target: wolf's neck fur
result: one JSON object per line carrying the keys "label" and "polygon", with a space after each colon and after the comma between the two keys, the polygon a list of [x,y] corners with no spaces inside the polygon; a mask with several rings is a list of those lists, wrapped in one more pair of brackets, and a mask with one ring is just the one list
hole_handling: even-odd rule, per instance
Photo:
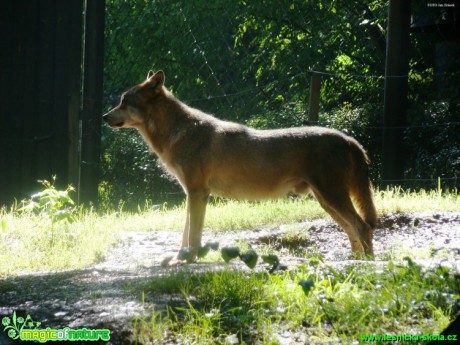
{"label": "wolf's neck fur", "polygon": [[[139,131],[148,145],[151,151],[153,152],[163,159],[167,159],[164,156],[165,146],[171,146],[179,140],[183,135],[185,128],[184,124],[190,123],[186,119],[192,120],[190,113],[194,110],[178,100],[174,95],[165,88],[164,87],[163,93],[160,97],[166,98],[161,107],[151,109],[150,113],[144,125],[138,128]],[[177,121],[178,118],[182,118],[180,122]],[[179,127],[178,123],[182,123]]]}

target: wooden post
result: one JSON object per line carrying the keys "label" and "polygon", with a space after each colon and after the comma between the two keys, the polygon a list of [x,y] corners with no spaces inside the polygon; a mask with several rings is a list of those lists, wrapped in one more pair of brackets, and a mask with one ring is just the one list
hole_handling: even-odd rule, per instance
{"label": "wooden post", "polygon": [[313,72],[311,76],[310,85],[309,109],[309,119],[308,121],[310,125],[318,125],[319,103],[320,99],[321,79],[321,75]]}
{"label": "wooden post", "polygon": [[79,46],[75,43],[73,48],[74,52],[69,57],[68,80],[68,120],[67,124],[68,140],[67,154],[68,176],[68,183],[78,190],[79,184],[80,160],[80,141],[79,128],[81,104],[81,90],[82,80],[81,73],[83,45],[82,34],[83,34],[82,23],[83,1],[66,1],[62,6],[67,6],[72,13],[78,13],[81,15],[73,15],[68,22],[69,28],[69,40],[73,42],[80,42]]}
{"label": "wooden post", "polygon": [[100,172],[100,158],[102,103],[103,62],[104,52],[103,46],[104,42],[104,18],[105,4],[104,0],[86,0],[85,9],[84,59],[83,86],[83,104],[81,116],[82,131],[81,146],[81,163],[80,167],[79,202],[96,202],[98,187]]}
{"label": "wooden post", "polygon": [[406,123],[408,83],[408,58],[410,26],[410,0],[390,0],[389,8],[385,76],[384,111],[383,146],[382,159],[382,179],[383,185],[389,185],[403,179],[404,175],[404,154],[403,141],[404,127]]}
{"label": "wooden post", "polygon": [[74,137],[70,122],[78,122],[80,114],[81,89],[82,21],[83,0],[54,1],[48,0],[33,1],[21,0],[6,0],[0,2],[0,34],[2,38],[3,48],[0,52],[0,203],[10,206],[14,199],[20,200],[28,197],[42,188],[36,181],[57,176],[57,188],[65,188],[68,183],[76,184],[70,175],[74,172],[75,164],[72,147]]}

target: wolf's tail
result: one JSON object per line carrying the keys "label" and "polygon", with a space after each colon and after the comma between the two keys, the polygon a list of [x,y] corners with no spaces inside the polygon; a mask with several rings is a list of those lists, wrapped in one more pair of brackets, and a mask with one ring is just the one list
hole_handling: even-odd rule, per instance
{"label": "wolf's tail", "polygon": [[369,175],[369,160],[367,155],[363,148],[358,143],[354,148],[353,156],[354,170],[351,175],[351,179],[350,192],[358,212],[365,222],[373,229],[377,226],[377,214],[373,198],[373,190]]}

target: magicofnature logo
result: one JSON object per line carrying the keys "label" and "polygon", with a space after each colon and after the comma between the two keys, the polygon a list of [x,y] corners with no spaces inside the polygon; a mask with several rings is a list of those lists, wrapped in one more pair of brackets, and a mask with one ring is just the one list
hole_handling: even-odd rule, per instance
{"label": "magicofnature logo", "polygon": [[15,310],[11,317],[3,317],[2,320],[3,330],[12,340],[31,341],[38,341],[42,343],[49,341],[97,341],[99,340],[106,341],[110,340],[110,330],[106,329],[89,329],[85,328],[79,329],[74,329],[66,327],[62,329],[40,328],[41,322],[35,322],[29,314],[25,318],[17,315]]}

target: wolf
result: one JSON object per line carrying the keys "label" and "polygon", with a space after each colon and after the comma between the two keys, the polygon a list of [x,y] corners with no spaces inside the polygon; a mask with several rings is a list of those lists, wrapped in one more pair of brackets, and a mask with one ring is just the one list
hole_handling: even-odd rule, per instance
{"label": "wolf", "polygon": [[210,195],[239,199],[255,200],[281,197],[292,193],[296,194],[311,193],[330,216],[345,230],[351,244],[352,253],[373,258],[373,230],[376,226],[377,216],[373,198],[373,190],[369,175],[369,159],[363,147],[354,139],[337,130],[313,126],[268,130],[258,130],[236,123],[222,120],[187,105],[176,98],[165,86],[165,73],[149,71],[146,80],[132,87],[122,94],[119,104],[103,116],[103,120],[113,129],[132,127],[138,130],[150,148],[159,158],[168,172],[175,176],[186,194],[187,213],[181,247],[189,249],[194,259],[200,247],[207,202]]}

